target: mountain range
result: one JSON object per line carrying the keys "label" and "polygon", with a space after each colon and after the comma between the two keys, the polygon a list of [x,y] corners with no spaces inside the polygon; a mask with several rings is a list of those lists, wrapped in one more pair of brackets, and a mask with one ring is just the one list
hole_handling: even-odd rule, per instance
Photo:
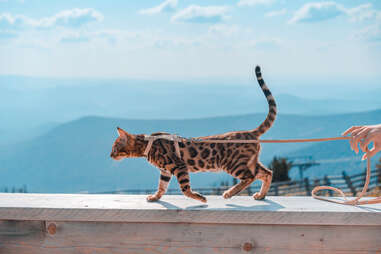
{"label": "mountain range", "polygon": [[[0,144],[10,144],[35,137],[60,124],[91,115],[117,118],[140,119],[183,119],[206,118],[221,116],[238,115],[267,112],[268,108],[266,101],[257,83],[254,79],[248,83],[225,83],[221,84],[166,81],[134,80],[100,79],[64,79],[11,76],[0,76]],[[278,105],[278,110],[283,114],[291,114],[317,116],[367,111],[381,108],[381,101],[379,97],[381,90],[380,86],[374,85],[365,86],[320,84],[312,85],[293,84],[293,82],[278,81],[269,79],[267,83],[273,93]]]}
{"label": "mountain range", "polygon": [[[122,161],[113,161],[109,156],[112,144],[117,135],[115,127],[119,126],[134,134],[162,131],[178,134],[185,137],[194,137],[221,133],[236,130],[245,130],[255,128],[265,117],[264,113],[245,115],[179,120],[150,120],[111,118],[92,116],[84,117],[61,124],[54,124],[33,138],[11,144],[0,146],[0,191],[3,186],[20,186],[26,184],[30,192],[74,193],[79,192],[98,192],[122,189],[156,188],[159,174],[157,169],[150,165],[143,159],[126,159]],[[309,116],[286,114],[279,114],[274,126],[261,138],[266,139],[311,138],[338,136],[351,125],[377,124],[381,118],[381,109],[367,112],[318,116]],[[351,151],[347,141],[321,143],[263,144],[263,148],[260,158],[266,165],[275,156],[289,156],[294,158],[308,155],[321,162],[321,166],[309,168],[305,173],[307,177],[320,177],[326,174],[340,174],[343,169],[353,173],[363,169],[365,164],[358,161],[360,157]],[[196,187],[205,187],[217,184],[224,179],[230,179],[226,173],[200,173],[191,175],[191,186]],[[293,179],[297,178],[296,168],[290,172]],[[176,180],[171,180],[171,187],[177,187]],[[373,164],[378,160],[374,159]]]}

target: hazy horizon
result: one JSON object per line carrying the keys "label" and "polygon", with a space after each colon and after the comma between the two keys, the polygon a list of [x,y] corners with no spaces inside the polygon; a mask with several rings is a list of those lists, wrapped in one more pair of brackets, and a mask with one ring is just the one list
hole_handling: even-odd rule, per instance
{"label": "hazy horizon", "polygon": [[[113,180],[107,178],[115,164],[109,157],[110,146],[115,135],[115,128],[120,122],[133,125],[137,132],[171,131],[178,132],[183,131],[187,135],[204,135],[203,131],[233,131],[239,128],[254,128],[268,111],[268,104],[253,74],[255,65],[261,66],[263,77],[277,102],[278,118],[270,132],[280,138],[319,135],[338,135],[353,123],[361,124],[378,122],[381,106],[381,1],[336,0],[332,1],[298,0],[176,0],[116,1],[88,0],[76,1],[0,0],[0,150],[1,174],[5,174],[0,186],[23,179],[27,185],[31,176],[41,176],[35,179],[36,189],[43,187],[45,178],[53,177],[69,191],[72,176],[77,182],[77,191],[82,184],[75,176],[80,171],[94,190],[100,186],[95,181],[110,181],[107,188],[125,186],[123,164],[118,166],[119,175],[113,175]],[[318,146],[310,148],[323,159],[327,156],[353,156],[348,147],[343,144],[341,148],[335,145],[329,148]],[[91,172],[96,166],[103,177],[96,179],[91,178]],[[267,148],[266,157],[282,153]],[[72,175],[64,181],[61,173],[71,171]],[[293,145],[280,147],[284,155]],[[164,121],[164,119],[194,119],[182,121]],[[129,119],[156,119],[149,122]],[[142,162],[135,167],[148,166]],[[198,122],[211,126],[198,126]],[[339,170],[345,164],[335,166]],[[335,123],[338,117],[342,123]]]}

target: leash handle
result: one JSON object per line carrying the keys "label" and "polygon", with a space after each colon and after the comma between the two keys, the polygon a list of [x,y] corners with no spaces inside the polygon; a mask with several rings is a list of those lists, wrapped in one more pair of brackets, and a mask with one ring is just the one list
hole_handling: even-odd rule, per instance
{"label": "leash handle", "polygon": [[[371,172],[371,157],[368,148],[366,149],[367,159],[367,164],[366,179],[365,183],[361,192],[356,198],[348,200],[344,192],[341,190],[337,188],[330,186],[318,186],[314,188],[311,192],[311,194],[313,198],[334,203],[348,205],[357,205],[370,204],[381,203],[381,197],[378,197],[373,199],[360,201],[361,198],[366,194],[370,180]],[[331,190],[336,192],[340,194],[344,199],[344,201],[335,200],[326,198],[321,196],[318,196],[316,193],[322,190]]]}

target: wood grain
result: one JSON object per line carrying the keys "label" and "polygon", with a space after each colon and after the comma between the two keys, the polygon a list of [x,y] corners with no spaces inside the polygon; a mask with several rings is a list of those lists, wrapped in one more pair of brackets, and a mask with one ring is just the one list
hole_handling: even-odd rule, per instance
{"label": "wood grain", "polygon": [[[381,232],[381,227],[359,226],[355,228],[350,226],[320,226],[262,225],[238,225],[171,223],[120,223],[98,222],[55,222],[57,226],[57,231],[53,236],[38,230],[40,223],[29,221],[26,222],[1,222],[0,227],[0,253],[26,253],[30,254],[39,253],[63,253],[110,253],[114,254],[131,253],[181,253],[185,254],[196,253],[204,254],[217,253],[275,253],[279,254],[286,253],[341,253],[379,253],[381,246],[380,238]],[[255,247],[250,251],[244,251],[242,247],[246,243],[250,243]]]}

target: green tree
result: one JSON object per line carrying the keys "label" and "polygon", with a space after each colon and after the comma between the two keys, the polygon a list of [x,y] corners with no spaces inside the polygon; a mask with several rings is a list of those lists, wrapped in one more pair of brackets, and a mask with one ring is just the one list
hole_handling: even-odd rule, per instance
{"label": "green tree", "polygon": [[286,159],[288,158],[280,157],[279,158],[275,156],[272,160],[268,167],[273,171],[273,177],[272,182],[278,182],[285,181],[289,181],[290,179],[288,175],[289,170],[292,168],[292,162],[290,162]]}

